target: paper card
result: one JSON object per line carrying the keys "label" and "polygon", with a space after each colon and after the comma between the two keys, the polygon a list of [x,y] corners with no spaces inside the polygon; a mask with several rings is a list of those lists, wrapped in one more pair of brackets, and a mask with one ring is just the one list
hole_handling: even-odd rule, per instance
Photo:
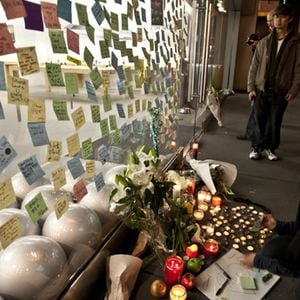
{"label": "paper card", "polygon": [[61,28],[57,14],[57,5],[55,4],[45,2],[41,2],[42,16],[43,14],[44,23],[47,28],[58,29],[60,29]]}
{"label": "paper card", "polygon": [[135,18],[137,25],[142,25],[139,11],[137,10],[134,11]]}
{"label": "paper card", "polygon": [[140,111],[140,99],[136,99],[138,100],[135,100],[135,109],[136,113],[139,113]]}
{"label": "paper card", "polygon": [[75,58],[70,56],[71,55],[67,55],[67,60],[79,66],[79,65],[83,64],[81,62],[81,60]]}
{"label": "paper card", "polygon": [[37,223],[37,222],[48,209],[48,208],[45,202],[41,193],[40,193],[37,195],[25,205],[25,208],[29,216],[33,223]]}
{"label": "paper card", "polygon": [[125,76],[127,81],[133,81],[133,79],[131,67],[126,67],[124,71],[125,71]]}
{"label": "paper card", "polygon": [[118,14],[116,14],[112,12],[111,13],[110,18],[111,22],[111,26],[112,30],[114,30],[118,32],[119,30],[119,25]]}
{"label": "paper card", "polygon": [[69,120],[69,118],[67,108],[67,104],[65,100],[54,100],[53,103],[53,109],[55,113],[58,120],[60,121],[65,120]]}
{"label": "paper card", "polygon": [[132,4],[134,9],[136,10],[138,8],[139,4],[139,0],[132,0]]}
{"label": "paper card", "polygon": [[17,155],[16,151],[14,149],[5,136],[2,136],[0,139],[0,173],[6,168]]}
{"label": "paper card", "polygon": [[48,145],[47,149],[46,160],[46,161],[51,162],[55,162],[60,160],[62,149],[62,143],[59,141],[51,141]]}
{"label": "paper card", "polygon": [[142,126],[141,121],[140,121],[136,119],[132,121],[132,126],[134,134],[135,133],[140,133],[141,127]]}
{"label": "paper card", "polygon": [[111,162],[120,163],[122,163],[122,158],[123,160],[124,153],[123,149],[120,148],[116,146],[111,146],[110,157],[111,158],[109,158]]}
{"label": "paper card", "polygon": [[7,20],[8,19],[12,19],[24,17],[27,15],[26,12],[24,5],[22,0],[2,0],[1,3],[6,15]]}
{"label": "paper card", "polygon": [[91,105],[91,109],[92,119],[93,123],[100,123],[100,109],[99,105]]}
{"label": "paper card", "polygon": [[59,17],[69,22],[70,23],[72,23],[72,12],[71,7],[72,9],[72,4],[70,0],[59,0],[57,1],[57,5],[58,17]]}
{"label": "paper card", "polygon": [[18,216],[16,215],[14,216],[13,216],[6,222],[1,226],[0,227],[0,248],[4,249],[15,240],[19,237],[20,237],[22,233],[22,229],[21,222]]}
{"label": "paper card", "polygon": [[68,152],[69,156],[73,156],[79,152],[80,150],[80,141],[78,133],[75,133],[75,134],[71,136],[66,139],[67,143]]}
{"label": "paper card", "polygon": [[88,96],[89,99],[93,101],[97,102],[98,99],[97,98],[96,91],[93,84],[89,81],[86,80],[85,83],[86,89]]}
{"label": "paper card", "polygon": [[97,159],[99,162],[100,160],[102,164],[105,164],[109,159],[109,155],[108,150],[106,145],[102,145],[98,148],[97,153]]}
{"label": "paper card", "polygon": [[45,122],[45,101],[43,100],[30,99],[28,103],[28,122],[31,123],[36,123]]}
{"label": "paper card", "polygon": [[131,103],[132,104],[128,104],[127,108],[128,114],[128,118],[131,118],[132,117],[134,112],[133,108],[133,104]]}
{"label": "paper card", "polygon": [[104,86],[109,87],[110,85],[110,71],[108,70],[102,70],[101,75],[102,73],[103,84]]}
{"label": "paper card", "polygon": [[117,71],[118,69],[118,59],[116,55],[115,55],[113,51],[111,53],[111,63],[115,70]]}
{"label": "paper card", "polygon": [[66,93],[69,95],[73,95],[73,96],[79,92],[78,88],[78,84],[77,73],[64,73],[65,79]]}
{"label": "paper card", "polygon": [[68,28],[67,29],[67,41],[68,49],[73,51],[74,52],[78,54],[80,54],[79,39],[79,35],[75,32]]}
{"label": "paper card", "polygon": [[84,59],[86,63],[91,70],[93,69],[93,63],[94,57],[88,48],[85,45],[84,52]]}
{"label": "paper card", "polygon": [[122,29],[123,31],[127,31],[128,29],[128,15],[126,14],[121,14],[122,24]]}
{"label": "paper card", "polygon": [[[4,68],[4,62],[2,61],[0,61],[0,91],[3,90],[1,91],[5,91],[7,90],[6,85],[5,79]],[[0,34],[1,36],[1,31]],[[1,45],[0,47],[1,49]]]}
{"label": "paper card", "polygon": [[142,42],[143,40],[143,32],[142,28],[137,28],[137,34],[138,42]]}
{"label": "paper card", "polygon": [[66,167],[60,167],[51,172],[52,179],[52,183],[54,187],[54,191],[57,191],[67,183],[66,181],[65,168]]}
{"label": "paper card", "polygon": [[28,80],[21,78],[12,76],[8,76],[8,87],[7,100],[9,104],[13,104],[28,105],[29,97]]}
{"label": "paper card", "polygon": [[37,72],[41,71],[40,70],[35,47],[26,47],[22,48],[18,48],[17,51],[18,60],[19,66],[21,73],[22,76],[31,74]]}
{"label": "paper card", "polygon": [[128,1],[127,4],[127,14],[128,18],[132,20],[133,16],[133,7]]}
{"label": "paper card", "polygon": [[132,32],[132,45],[133,47],[137,47],[138,40],[137,35],[137,33],[136,32]]}
{"label": "paper card", "polygon": [[118,50],[120,49],[120,45],[119,34],[112,32],[112,37],[114,48],[114,49],[118,49]]}
{"label": "paper card", "polygon": [[76,202],[80,202],[80,201],[88,192],[85,184],[83,180],[81,178],[73,187],[73,191],[74,197]]}
{"label": "paper card", "polygon": [[120,118],[126,118],[123,106],[123,104],[119,103],[116,104],[116,105],[118,113]]}
{"label": "paper card", "polygon": [[40,178],[44,176],[46,174],[40,166],[35,155],[34,155],[18,163],[19,168],[28,184],[30,185]]}
{"label": "paper card", "polygon": [[105,18],[105,16],[104,11],[99,3],[100,2],[95,2],[92,7],[92,12],[99,26],[100,26]]}
{"label": "paper card", "polygon": [[102,83],[102,78],[100,73],[97,67],[95,67],[90,73],[90,78],[96,90],[97,90]]}
{"label": "paper card", "polygon": [[5,119],[4,111],[2,105],[0,101],[0,120],[3,119]]}
{"label": "paper card", "polygon": [[109,58],[110,56],[109,48],[106,41],[104,40],[101,41],[101,39],[99,42],[101,54],[101,56],[104,60],[104,58]]}
{"label": "paper card", "polygon": [[70,171],[73,178],[74,179],[78,178],[79,177],[83,174],[84,174],[84,169],[80,160],[78,157],[75,157],[67,161],[67,165]]}
{"label": "paper card", "polygon": [[83,159],[88,159],[92,157],[93,155],[93,147],[92,140],[93,139],[89,138],[88,139],[82,142],[81,153]]}
{"label": "paper card", "polygon": [[64,86],[64,83],[62,74],[61,65],[60,64],[50,63],[46,63],[46,70],[48,78],[48,80],[51,86]]}
{"label": "paper card", "polygon": [[105,112],[111,111],[112,109],[111,101],[110,100],[109,95],[103,95],[102,98],[103,103],[104,111]]}
{"label": "paper card", "polygon": [[108,120],[107,118],[100,121],[100,126],[102,137],[109,135],[109,131]]}
{"label": "paper card", "polygon": [[54,209],[56,216],[56,217],[58,221],[67,211],[69,207],[69,201],[65,193],[59,197],[54,205]]}
{"label": "paper card", "polygon": [[16,201],[16,197],[14,189],[12,185],[12,183],[11,179],[9,179],[3,182],[0,182],[0,209],[6,208],[12,204]]}
{"label": "paper card", "polygon": [[122,141],[126,141],[129,138],[130,134],[129,126],[126,123],[122,125],[120,129],[121,133]]}
{"label": "paper card", "polygon": [[134,95],[133,88],[130,84],[127,89],[128,94],[130,98],[130,99],[134,99],[135,96]]}
{"label": "paper card", "polygon": [[85,25],[86,32],[89,39],[94,45],[95,43],[95,28],[92,26],[88,24],[89,25]]}
{"label": "paper card", "polygon": [[94,180],[96,188],[98,192],[105,186],[105,182],[104,179],[103,174],[101,171],[100,173],[94,176]]}
{"label": "paper card", "polygon": [[127,94],[126,93],[125,81],[117,81],[117,84],[119,95]]}
{"label": "paper card", "polygon": [[84,26],[89,24],[87,11],[87,7],[84,5],[79,3],[75,3],[79,24]]}
{"label": "paper card", "polygon": [[84,112],[82,107],[79,107],[73,112],[71,114],[76,131],[77,130],[81,128],[86,122]]}
{"label": "paper card", "polygon": [[105,29],[104,27],[103,32],[104,40],[105,40],[107,47],[112,47],[112,33],[110,29]]}
{"label": "paper card", "polygon": [[121,137],[120,132],[119,130],[115,130],[115,131],[111,133],[112,139],[112,143],[115,145],[120,145],[121,143]]}
{"label": "paper card", "polygon": [[134,62],[133,50],[130,48],[128,48],[127,51],[128,61],[130,62]]}
{"label": "paper card", "polygon": [[112,131],[117,129],[117,122],[116,115],[110,115],[109,118],[110,130]]}
{"label": "paper card", "polygon": [[25,24],[25,28],[28,29],[40,31],[44,31],[44,29],[42,17],[41,12],[41,8],[40,4],[33,3],[29,1],[23,0],[23,4],[24,4],[27,15],[27,16],[24,17]]}
{"label": "paper card", "polygon": [[96,168],[95,163],[95,161],[93,160],[87,160],[86,163],[85,168],[84,179],[90,179],[94,177]]}
{"label": "paper card", "polygon": [[145,82],[144,85],[144,92],[145,94],[149,94],[149,90],[150,90],[149,84]]}
{"label": "paper card", "polygon": [[123,57],[127,56],[127,50],[126,41],[119,41],[119,49],[121,52],[121,56]]}
{"label": "paper card", "polygon": [[118,75],[119,80],[121,81],[125,81],[125,74],[123,68],[123,66],[118,66],[116,70]]}
{"label": "paper card", "polygon": [[142,99],[142,110],[143,112],[146,111],[147,107],[147,99]]}
{"label": "paper card", "polygon": [[49,140],[46,128],[45,123],[29,123],[27,124],[33,145],[36,147],[36,146],[47,145],[49,144]]}
{"label": "paper card", "polygon": [[147,22],[146,15],[146,10],[143,8],[141,8],[141,14],[142,20],[143,22]]}

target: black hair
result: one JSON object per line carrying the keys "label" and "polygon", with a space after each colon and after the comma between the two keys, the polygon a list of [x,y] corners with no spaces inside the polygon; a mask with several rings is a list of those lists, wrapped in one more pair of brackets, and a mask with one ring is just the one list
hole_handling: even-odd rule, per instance
{"label": "black hair", "polygon": [[293,13],[294,11],[291,5],[289,4],[279,4],[275,9],[273,15],[281,15],[293,17],[294,13]]}

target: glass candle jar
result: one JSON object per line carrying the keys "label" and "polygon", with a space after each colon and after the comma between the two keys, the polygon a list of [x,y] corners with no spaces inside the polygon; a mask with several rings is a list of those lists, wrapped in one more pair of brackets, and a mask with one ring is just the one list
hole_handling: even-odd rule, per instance
{"label": "glass candle jar", "polygon": [[172,285],[176,284],[180,282],[180,278],[183,271],[184,265],[184,263],[180,256],[170,256],[166,259],[164,267],[165,277],[165,281],[168,285]]}
{"label": "glass candle jar", "polygon": [[170,296],[170,300],[183,300],[187,299],[187,294],[186,289],[183,285],[179,284],[175,284],[177,285],[172,286],[169,296]]}

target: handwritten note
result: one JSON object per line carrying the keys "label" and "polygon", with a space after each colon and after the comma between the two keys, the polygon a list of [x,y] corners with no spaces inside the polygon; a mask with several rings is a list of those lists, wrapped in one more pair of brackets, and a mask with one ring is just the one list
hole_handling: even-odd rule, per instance
{"label": "handwritten note", "polygon": [[107,118],[100,121],[100,126],[102,137],[103,137],[107,135],[109,135],[108,119]]}
{"label": "handwritten note", "polygon": [[67,50],[63,32],[62,30],[55,30],[49,29],[49,37],[50,39],[53,52],[54,53],[67,53]]}
{"label": "handwritten note", "polygon": [[110,157],[110,161],[117,163],[122,163],[122,159],[124,155],[124,150],[116,146],[111,146]]}
{"label": "handwritten note", "polygon": [[131,118],[133,115],[133,104],[132,103],[127,105],[129,106],[127,107],[128,111],[128,118]]}
{"label": "handwritten note", "polygon": [[116,104],[118,113],[120,118],[124,118],[126,117],[125,114],[123,105],[124,104],[118,103]]}
{"label": "handwritten note", "polygon": [[98,192],[105,186],[105,182],[104,179],[103,174],[101,171],[100,173],[94,176],[94,180],[96,188]]}
{"label": "handwritten note", "polygon": [[106,41],[104,40],[101,41],[101,39],[99,42],[101,54],[101,56],[104,60],[104,58],[109,58],[110,56],[109,48]]}
{"label": "handwritten note", "polygon": [[112,139],[112,143],[115,145],[120,145],[121,143],[121,137],[120,130],[116,130],[112,132],[111,135]]}
{"label": "handwritten note", "polygon": [[57,5],[55,4],[45,2],[41,2],[41,8],[45,26],[48,28],[56,29],[60,29],[61,28],[58,17],[57,16]]}
{"label": "handwritten note", "polygon": [[54,191],[57,191],[67,183],[66,180],[65,172],[65,168],[64,167],[60,167],[51,172],[52,179],[52,182],[54,187]]}
{"label": "handwritten note", "polygon": [[84,59],[86,63],[91,70],[93,69],[93,63],[94,57],[90,51],[86,46],[84,49]]}
{"label": "handwritten note", "polygon": [[72,4],[70,0],[58,0],[57,4],[58,6],[57,11],[58,9],[58,16],[63,19],[69,22],[70,23],[72,23],[72,12],[71,10]]}
{"label": "handwritten note", "polygon": [[118,14],[116,14],[114,13],[112,11],[110,16],[111,18],[111,28],[116,31],[118,32],[119,31],[119,27]]}
{"label": "handwritten note", "polygon": [[86,122],[84,112],[82,107],[80,107],[74,111],[71,115],[73,120],[74,125],[76,129],[77,130],[81,128],[85,123]]}
{"label": "handwritten note", "polygon": [[67,105],[66,101],[62,100],[54,100],[53,103],[53,108],[56,115],[57,119],[61,121],[64,120],[69,120],[68,112],[67,109]]}
{"label": "handwritten note", "polygon": [[83,159],[87,159],[91,157],[93,154],[93,148],[92,139],[90,138],[82,142],[82,146],[81,151],[82,157]]}
{"label": "handwritten note", "polygon": [[1,3],[6,15],[7,19],[12,19],[24,17],[27,15],[26,12],[24,5],[22,0],[2,0]]}
{"label": "handwritten note", "polygon": [[94,68],[90,73],[90,78],[96,90],[97,90],[102,83],[102,78],[100,73],[98,69],[99,68]]}
{"label": "handwritten note", "polygon": [[80,151],[80,141],[78,133],[75,133],[75,134],[71,136],[66,139],[67,143],[68,152],[69,156],[73,156]]}
{"label": "handwritten note", "polygon": [[0,43],[0,55],[4,55],[14,53],[17,51],[15,47],[11,36],[8,29],[7,25],[3,23],[0,23],[0,38],[1,36]]}
{"label": "handwritten note", "polygon": [[95,163],[95,161],[93,160],[87,160],[86,163],[85,168],[84,179],[90,179],[94,177],[96,168]]}
{"label": "handwritten note", "polygon": [[65,77],[66,93],[70,95],[73,95],[78,94],[78,86],[77,73],[64,73]]}
{"label": "handwritten note", "polygon": [[73,187],[73,191],[74,197],[76,202],[78,202],[88,193],[87,189],[83,180],[81,178]]}
{"label": "handwritten note", "polygon": [[92,7],[92,11],[95,18],[99,26],[100,25],[101,25],[104,19],[105,19],[105,15],[103,10],[100,4],[98,3],[100,2],[95,2]]}
{"label": "handwritten note", "polygon": [[48,63],[46,63],[46,70],[48,78],[48,80],[51,86],[64,86],[64,83],[62,75],[61,66],[60,64]]}
{"label": "handwritten note", "polygon": [[48,209],[48,208],[45,202],[41,193],[37,194],[32,200],[25,205],[25,208],[29,215],[29,216],[33,223],[37,223],[37,222]]}
{"label": "handwritten note", "polygon": [[68,28],[67,29],[67,41],[68,49],[78,54],[80,54],[79,39],[79,35],[75,32]]}
{"label": "handwritten note", "polygon": [[102,99],[104,108],[104,112],[106,112],[112,110],[112,107],[110,99],[108,93],[107,95],[103,95]]}
{"label": "handwritten note", "polygon": [[0,182],[0,209],[6,208],[12,204],[16,201],[16,197],[14,189],[12,185],[11,179],[9,179],[3,182]]}
{"label": "handwritten note", "polygon": [[116,130],[117,128],[117,122],[116,115],[110,115],[109,118],[110,130],[113,131],[111,130]]}
{"label": "handwritten note", "polygon": [[24,160],[19,163],[18,164],[20,170],[28,184],[30,185],[40,178],[45,175],[45,173],[40,166],[35,155],[34,156],[30,156],[30,157]]}
{"label": "handwritten note", "polygon": [[12,216],[10,219],[1,226],[0,227],[0,240],[2,248],[4,249],[15,240],[19,237],[21,236],[22,231],[21,222],[18,216]]}
{"label": "handwritten note", "polygon": [[89,25],[85,25],[87,35],[90,41],[94,44],[95,42],[95,28],[93,26]]}
{"label": "handwritten note", "polygon": [[17,51],[17,55],[20,69],[21,73],[22,76],[27,75],[34,73],[41,71],[40,70],[35,47],[26,47],[22,48],[18,48]]}
{"label": "handwritten note", "polygon": [[40,4],[37,4],[29,1],[23,0],[24,5],[27,13],[27,16],[24,17],[25,27],[27,29],[35,30],[40,31],[44,31],[44,27],[41,12],[41,8]]}
{"label": "handwritten note", "polygon": [[8,93],[7,97],[8,99],[8,103],[13,104],[27,105],[29,100],[28,80],[21,78],[12,76],[8,76]]}
{"label": "handwritten note", "polygon": [[2,136],[0,139],[0,173],[8,166],[17,155],[16,151],[14,149],[5,136]]}
{"label": "handwritten note", "polygon": [[59,141],[51,141],[48,145],[47,149],[46,160],[46,161],[51,162],[55,162],[60,160],[62,149],[62,143]]}
{"label": "handwritten note", "polygon": [[56,216],[56,217],[58,221],[67,211],[69,207],[69,201],[65,193],[59,197],[54,205],[54,209]]}
{"label": "handwritten note", "polygon": [[78,157],[75,157],[71,159],[67,162],[67,165],[70,171],[73,178],[74,180],[83,174],[84,174],[84,169],[80,160]]}
{"label": "handwritten note", "polygon": [[33,123],[45,122],[45,101],[43,100],[30,99],[28,103],[28,122]]}
{"label": "handwritten note", "polygon": [[97,153],[97,159],[99,162],[100,160],[102,164],[105,164],[109,159],[109,155],[108,150],[106,145],[102,145],[98,148]]}
{"label": "handwritten note", "polygon": [[79,24],[85,26],[85,25],[89,25],[87,10],[87,7],[84,5],[79,3],[75,3],[76,7],[77,13]]}
{"label": "handwritten note", "polygon": [[46,128],[45,123],[28,123],[27,125],[32,141],[32,142],[35,147],[38,146],[45,145],[49,144],[49,140]]}
{"label": "handwritten note", "polygon": [[91,82],[86,80],[85,82],[87,94],[88,94],[88,98],[93,101],[96,101],[97,103],[97,98],[96,91],[94,86]]}
{"label": "handwritten note", "polygon": [[92,119],[93,123],[100,123],[100,109],[99,105],[91,105],[91,109]]}

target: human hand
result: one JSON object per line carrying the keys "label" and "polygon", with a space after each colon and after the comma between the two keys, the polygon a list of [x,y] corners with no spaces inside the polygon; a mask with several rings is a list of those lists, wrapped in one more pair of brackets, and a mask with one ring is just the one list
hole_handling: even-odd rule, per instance
{"label": "human hand", "polygon": [[254,265],[254,259],[256,255],[256,253],[251,253],[243,255],[243,257],[241,261],[240,260],[241,264],[242,264],[250,268],[252,268]]}
{"label": "human hand", "polygon": [[249,101],[255,100],[253,99],[256,98],[256,92],[255,91],[251,91],[250,93],[249,91],[248,97]]}
{"label": "human hand", "polygon": [[270,214],[264,214],[262,218],[262,225],[263,227],[267,227],[268,229],[272,230],[276,227],[277,223],[277,220]]}
{"label": "human hand", "polygon": [[292,94],[291,93],[287,93],[285,97],[286,100],[288,101],[292,101],[293,100],[295,96]]}

